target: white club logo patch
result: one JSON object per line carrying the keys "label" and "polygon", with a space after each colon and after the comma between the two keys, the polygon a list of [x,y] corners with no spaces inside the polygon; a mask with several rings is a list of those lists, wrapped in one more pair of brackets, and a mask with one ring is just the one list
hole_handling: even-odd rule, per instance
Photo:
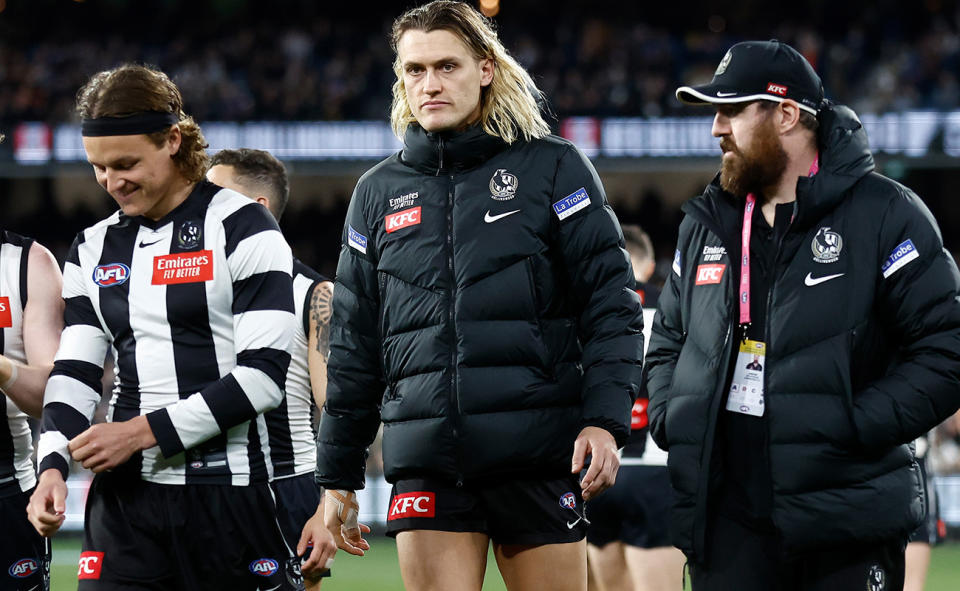
{"label": "white club logo patch", "polygon": [[502,201],[512,199],[515,195],[518,185],[518,180],[516,176],[504,169],[497,169],[491,178],[489,185],[489,189],[491,194],[491,198]]}
{"label": "white club logo patch", "polygon": [[886,587],[886,574],[883,568],[878,565],[872,565],[868,574],[867,583],[866,587],[867,591],[885,591]]}
{"label": "white club logo patch", "polygon": [[823,227],[818,230],[811,244],[814,261],[820,263],[832,263],[837,261],[843,246],[843,239],[838,233],[831,231],[829,227]]}
{"label": "white club logo patch", "polygon": [[728,51],[723,58],[716,70],[714,76],[719,76],[723,74],[726,70],[729,65],[732,58],[732,52]]}

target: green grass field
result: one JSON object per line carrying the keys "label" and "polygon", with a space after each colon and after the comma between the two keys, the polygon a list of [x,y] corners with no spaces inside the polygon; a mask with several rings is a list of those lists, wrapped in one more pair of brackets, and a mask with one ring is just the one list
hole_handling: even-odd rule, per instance
{"label": "green grass field", "polygon": [[[341,552],[337,555],[333,578],[324,582],[323,589],[329,591],[403,591],[403,586],[400,577],[395,545],[391,539],[379,537],[371,539],[373,546],[364,558],[353,557]],[[925,591],[957,591],[960,587],[960,543],[942,545],[934,549]],[[77,563],[80,551],[80,539],[72,537],[54,539],[54,553],[51,591],[75,591],[77,587]],[[506,591],[491,554],[488,560],[484,591]]]}

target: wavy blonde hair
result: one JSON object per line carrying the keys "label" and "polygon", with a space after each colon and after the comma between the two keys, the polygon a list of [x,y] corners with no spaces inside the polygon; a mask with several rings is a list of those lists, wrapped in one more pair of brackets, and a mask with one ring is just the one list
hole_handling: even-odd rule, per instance
{"label": "wavy blonde hair", "polygon": [[[191,182],[198,182],[204,178],[209,164],[209,157],[206,152],[208,145],[198,124],[183,111],[183,99],[177,86],[164,72],[147,66],[135,64],[126,64],[114,69],[96,73],[77,93],[77,110],[82,118],[121,117],[148,111],[171,113],[177,116],[181,137],[181,144],[177,153],[172,157],[180,173]],[[167,140],[170,128],[145,135],[158,147],[163,146]]]}
{"label": "wavy blonde hair", "polygon": [[481,14],[465,3],[449,0],[437,0],[409,10],[394,21],[391,36],[391,45],[396,56],[393,65],[397,80],[394,84],[390,117],[393,131],[402,140],[408,125],[416,121],[407,100],[402,67],[398,52],[398,44],[403,34],[411,29],[428,33],[437,30],[446,30],[457,36],[467,47],[477,60],[493,59],[494,71],[492,82],[481,90],[481,125],[487,133],[499,137],[509,144],[521,137],[527,141],[548,135],[551,129],[541,114],[538,102],[543,96],[528,73],[508,52],[499,39],[492,23]]}

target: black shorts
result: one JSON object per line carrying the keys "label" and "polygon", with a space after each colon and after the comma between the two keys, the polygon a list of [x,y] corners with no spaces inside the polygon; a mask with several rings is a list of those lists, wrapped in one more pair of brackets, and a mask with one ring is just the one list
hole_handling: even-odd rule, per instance
{"label": "black shorts", "polygon": [[79,567],[79,591],[116,590],[249,591],[268,590],[287,591],[303,589],[299,560],[285,544],[277,522],[272,492],[267,484],[246,486],[210,485],[166,485],[150,483],[134,477],[103,473],[95,476],[89,492],[85,513],[85,531]]}
{"label": "black shorts", "polygon": [[27,519],[26,508],[32,491],[0,498],[0,523],[4,529],[0,537],[0,585],[0,590],[7,591],[48,590],[51,553],[48,539],[41,537]]}
{"label": "black shorts", "polygon": [[[271,484],[276,499],[277,511],[277,520],[287,544],[291,549],[295,551],[305,524],[307,520],[314,515],[322,498],[321,489],[316,483],[312,473],[273,480]],[[320,576],[325,577],[330,575],[330,569],[322,570]]]}
{"label": "black shorts", "polygon": [[910,536],[909,542],[920,542],[935,545],[943,541],[946,536],[946,524],[941,518],[939,502],[933,481],[928,477],[926,462],[926,456],[917,459],[920,468],[925,494],[927,511],[921,524]]}
{"label": "black shorts", "polygon": [[721,515],[715,515],[708,522],[706,561],[701,563],[688,563],[692,591],[836,591],[840,590],[903,591],[906,540],[897,540],[869,545],[854,543],[801,554],[785,560],[781,553],[779,540],[774,534],[759,532]]}
{"label": "black shorts", "polygon": [[575,475],[552,479],[510,479],[483,484],[470,484],[460,487],[446,481],[431,479],[411,479],[398,481],[393,487],[387,517],[387,535],[392,536],[407,530],[432,530],[456,532],[478,532],[487,534],[496,544],[536,545],[577,542],[583,540],[588,522],[584,517],[580,486]]}
{"label": "black shorts", "polygon": [[587,503],[587,516],[591,523],[586,535],[588,543],[600,547],[615,541],[642,548],[670,547],[670,516],[674,495],[666,466],[620,466],[615,485]]}

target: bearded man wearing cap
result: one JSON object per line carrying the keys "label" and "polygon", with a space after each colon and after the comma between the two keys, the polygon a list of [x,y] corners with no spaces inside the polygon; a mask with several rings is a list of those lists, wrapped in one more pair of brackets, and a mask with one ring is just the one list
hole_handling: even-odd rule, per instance
{"label": "bearded man wearing cap", "polygon": [[673,269],[662,293],[647,357],[648,410],[653,439],[668,452],[672,484],[677,494],[673,511],[674,543],[687,554],[694,591],[902,589],[905,540],[927,511],[919,470],[909,443],[960,407],[960,276],[930,212],[911,190],[875,172],[864,128],[851,109],[824,101],[821,80],[802,55],[781,42],[741,42],[727,51],[710,84],[677,89],[680,101],[716,107],[712,131],[723,151],[721,170],[702,195],[685,204]]}

